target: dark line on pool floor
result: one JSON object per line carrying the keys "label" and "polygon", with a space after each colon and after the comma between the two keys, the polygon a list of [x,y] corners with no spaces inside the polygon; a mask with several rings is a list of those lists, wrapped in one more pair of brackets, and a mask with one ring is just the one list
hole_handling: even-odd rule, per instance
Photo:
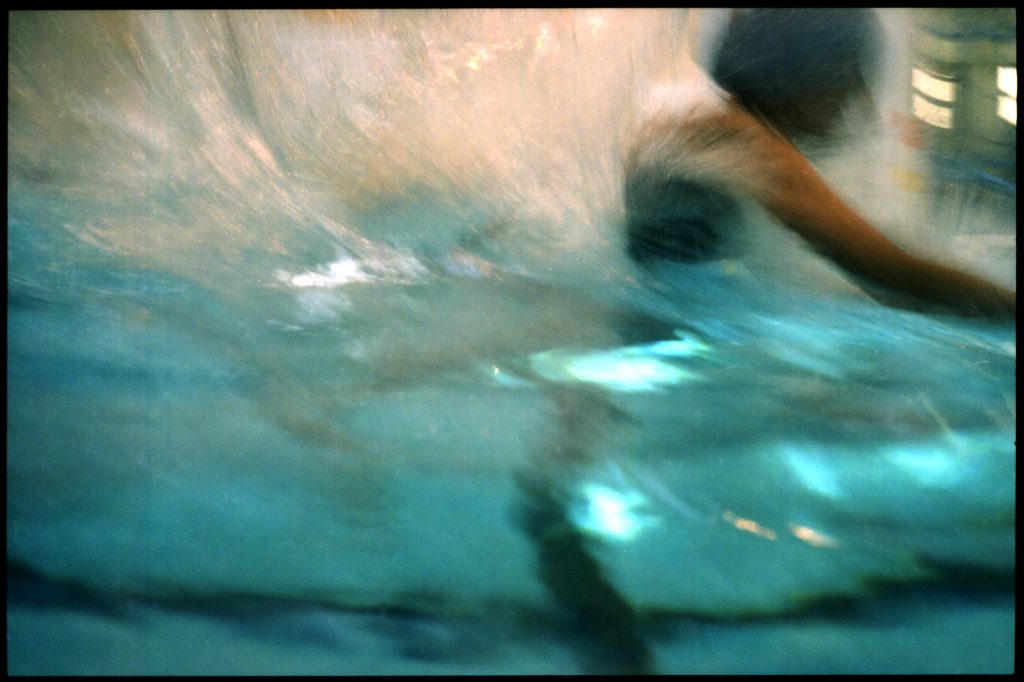
{"label": "dark line on pool floor", "polygon": [[600,565],[587,548],[585,537],[571,522],[553,484],[543,478],[523,475],[516,479],[524,498],[521,520],[524,531],[537,549],[538,576],[555,603],[566,616],[569,632],[565,633],[573,643],[584,672],[588,674],[652,674],[654,670],[652,655],[640,631],[640,616],[604,575]]}

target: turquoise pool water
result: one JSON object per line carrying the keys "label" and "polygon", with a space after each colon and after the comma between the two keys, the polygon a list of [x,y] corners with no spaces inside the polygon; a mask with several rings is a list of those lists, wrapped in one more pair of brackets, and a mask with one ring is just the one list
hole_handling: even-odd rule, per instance
{"label": "turquoise pool water", "polygon": [[[681,72],[673,53],[686,37],[686,13],[596,10],[511,12],[13,14],[9,45],[7,526],[9,673],[276,674],[1009,672],[1013,667],[1015,544],[1015,328],[891,310],[872,302],[753,213],[745,217],[767,235],[749,260],[640,273],[624,256],[620,236],[620,149],[646,86]],[[857,185],[884,138],[835,161],[837,183],[853,178],[863,210],[904,219],[902,238],[941,253],[955,243],[964,266],[1013,283],[1015,218],[972,202],[947,211],[886,183]]]}

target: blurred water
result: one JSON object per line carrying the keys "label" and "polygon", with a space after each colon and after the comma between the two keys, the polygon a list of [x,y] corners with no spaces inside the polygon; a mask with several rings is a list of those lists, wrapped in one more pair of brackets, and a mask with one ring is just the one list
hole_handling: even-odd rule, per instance
{"label": "blurred water", "polygon": [[[620,233],[622,152],[651,87],[689,78],[687,12],[654,10],[482,11],[11,13],[8,54],[8,583],[9,673],[640,672],[996,672],[1012,668],[1015,550],[1015,329],[881,309],[759,215],[760,236],[748,261],[640,274],[625,258]],[[895,238],[936,254],[956,243],[961,266],[1015,283],[1015,253],[1003,250],[1014,220],[969,204],[922,225],[928,201],[880,179],[879,166],[912,163],[882,131],[832,159],[824,169],[863,211],[884,218]]]}

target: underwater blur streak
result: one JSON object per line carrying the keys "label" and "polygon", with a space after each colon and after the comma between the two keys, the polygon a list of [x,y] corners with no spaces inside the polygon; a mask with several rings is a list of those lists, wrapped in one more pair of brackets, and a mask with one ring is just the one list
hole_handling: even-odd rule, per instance
{"label": "underwater blur streak", "polygon": [[[742,216],[763,229],[752,258],[652,273],[638,271],[624,250],[622,159],[652,89],[692,77],[687,11],[594,9],[498,11],[16,12],[8,14],[8,671],[14,673],[266,673],[1002,671],[1012,668],[1015,483],[1015,330],[881,308],[755,212]],[[916,168],[917,158],[881,132],[838,154],[824,168],[855,203],[922,250],[949,250],[964,228],[1005,240],[1016,225],[970,201],[937,215],[926,198],[891,183],[879,167]],[[1016,256],[996,258],[968,238],[963,265],[1011,285]],[[948,644],[958,622],[974,629],[956,653]]]}

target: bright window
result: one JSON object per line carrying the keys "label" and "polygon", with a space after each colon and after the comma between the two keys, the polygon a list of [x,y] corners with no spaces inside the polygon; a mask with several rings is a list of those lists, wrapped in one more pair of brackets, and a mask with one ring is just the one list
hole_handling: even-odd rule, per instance
{"label": "bright window", "polygon": [[1016,127],[1017,111],[1017,103],[1016,98],[1012,98],[1001,94],[998,99],[998,106],[997,110],[999,117],[1005,120]]}
{"label": "bright window", "polygon": [[997,86],[1001,93],[998,98],[997,107],[997,115],[1016,127],[1017,111],[1017,75],[1015,66],[999,66],[997,70]]}
{"label": "bright window", "polygon": [[1015,66],[1001,66],[997,68],[997,86],[1000,91],[1013,98],[1017,98],[1017,75]]}
{"label": "bright window", "polygon": [[915,93],[912,99],[912,110],[915,116],[924,122],[935,127],[946,128],[952,128],[953,124],[953,114],[952,109],[947,107],[936,104]]}
{"label": "bright window", "polygon": [[914,89],[932,99],[951,103],[955,101],[956,97],[956,83],[952,81],[939,78],[920,68],[914,67],[912,70],[912,85]]}

